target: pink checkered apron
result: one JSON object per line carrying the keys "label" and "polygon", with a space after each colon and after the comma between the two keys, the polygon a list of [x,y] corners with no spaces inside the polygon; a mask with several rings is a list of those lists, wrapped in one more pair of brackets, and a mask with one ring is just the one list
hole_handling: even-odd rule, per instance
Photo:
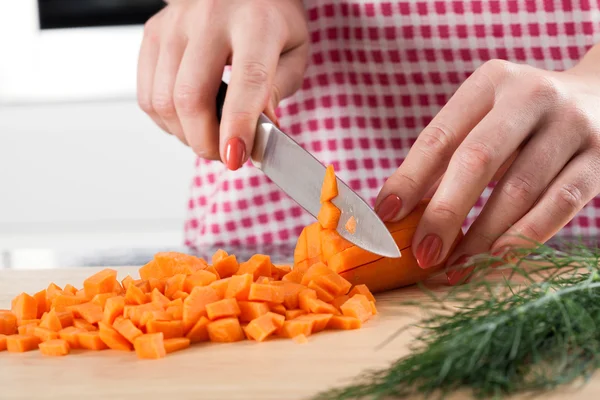
{"label": "pink checkered apron", "polygon": [[[462,82],[481,64],[492,58],[504,59],[551,70],[562,70],[573,66],[593,44],[600,42],[600,0],[414,1],[324,0],[305,0],[309,21],[311,55],[303,86],[295,95],[281,103],[278,113],[281,128],[325,164],[333,164],[339,176],[372,205],[381,186],[401,163],[420,132],[436,114]],[[258,170],[250,165],[234,172],[228,171],[221,163],[197,159],[185,229],[186,244],[190,247],[252,245],[294,242],[303,227],[315,220],[283,193]],[[560,233],[568,235],[598,235],[600,226],[600,199],[595,199]],[[491,191],[489,186],[469,215],[465,229],[480,211]]]}

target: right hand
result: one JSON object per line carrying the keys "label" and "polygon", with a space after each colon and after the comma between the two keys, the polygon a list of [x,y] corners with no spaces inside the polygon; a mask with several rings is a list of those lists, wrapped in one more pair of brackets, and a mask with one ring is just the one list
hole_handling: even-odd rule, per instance
{"label": "right hand", "polygon": [[[232,170],[238,169],[251,154],[257,121],[262,111],[275,120],[274,111],[280,100],[291,95],[301,86],[308,59],[308,35],[305,14],[301,0],[180,0],[167,6],[146,23],[138,63],[138,101],[140,106],[163,130],[176,136],[199,156],[206,159],[221,160]],[[216,98],[225,65],[232,65],[231,75],[220,126],[216,117]]]}

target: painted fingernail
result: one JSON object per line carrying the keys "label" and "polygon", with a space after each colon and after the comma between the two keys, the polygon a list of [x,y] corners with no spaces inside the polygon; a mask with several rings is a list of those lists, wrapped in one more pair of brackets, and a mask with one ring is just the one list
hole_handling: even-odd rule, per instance
{"label": "painted fingernail", "polygon": [[398,196],[394,195],[388,195],[379,205],[376,210],[379,217],[385,222],[389,221],[396,216],[402,207],[402,201]]}
{"label": "painted fingernail", "polygon": [[466,255],[463,255],[455,261],[452,265],[452,269],[446,273],[447,277],[448,283],[453,286],[463,281],[464,277],[470,274],[474,267],[463,268],[462,266],[467,263],[470,256]]}
{"label": "painted fingernail", "polygon": [[239,138],[232,138],[227,142],[226,147],[225,163],[228,169],[233,170],[239,169],[242,165],[245,155],[246,150],[245,147],[245,143]]}
{"label": "painted fingernail", "polygon": [[434,266],[436,262],[440,255],[442,247],[442,241],[439,236],[433,234],[429,234],[424,237],[419,245],[418,245],[416,253],[416,258],[419,265],[422,269],[426,269]]}
{"label": "painted fingernail", "polygon": [[515,263],[519,260],[518,259],[514,253],[512,252],[512,248],[509,246],[503,246],[491,252],[492,257],[501,258],[507,262],[510,263]]}

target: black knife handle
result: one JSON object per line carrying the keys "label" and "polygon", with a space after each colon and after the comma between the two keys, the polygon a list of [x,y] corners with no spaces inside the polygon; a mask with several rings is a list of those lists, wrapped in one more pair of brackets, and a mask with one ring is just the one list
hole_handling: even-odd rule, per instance
{"label": "black knife handle", "polygon": [[224,103],[227,91],[228,85],[223,81],[221,81],[216,100],[216,113],[217,119],[220,124],[221,121]]}

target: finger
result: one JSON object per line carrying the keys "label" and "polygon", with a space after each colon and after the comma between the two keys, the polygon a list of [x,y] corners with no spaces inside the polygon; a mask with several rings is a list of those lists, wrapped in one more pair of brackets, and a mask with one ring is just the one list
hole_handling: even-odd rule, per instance
{"label": "finger", "polygon": [[[232,42],[233,51],[231,77],[223,108],[220,131],[220,145],[222,158],[230,170],[235,170],[241,167],[251,152],[253,144],[257,121],[261,113],[267,108],[271,95],[272,86],[283,44],[281,30],[275,25],[266,25],[256,24],[251,28],[244,24],[234,31]],[[279,38],[275,43],[273,38]]]}
{"label": "finger", "polygon": [[531,209],[544,190],[560,172],[581,146],[578,133],[570,126],[552,126],[545,127],[538,131],[521,151],[519,156],[496,186],[486,205],[469,230],[462,241],[448,261],[452,262],[456,255],[467,254],[471,255],[489,251],[496,240]]}
{"label": "finger", "polygon": [[156,112],[170,132],[179,138],[184,144],[188,145],[176,111],[173,97],[176,78],[184,51],[186,43],[185,39],[174,32],[165,35],[161,43],[156,69],[154,77],[152,100],[153,107]]}
{"label": "finger", "polygon": [[177,77],[173,94],[175,107],[185,136],[189,145],[198,156],[207,159],[220,160],[218,145],[219,141],[219,125],[216,115],[216,99],[225,64],[228,57],[229,47],[226,41],[217,39],[217,35],[204,34],[197,32],[189,41],[183,56]]}
{"label": "finger", "polygon": [[152,95],[155,71],[159,53],[160,46],[158,33],[159,15],[151,18],[146,24],[144,30],[144,34],[138,58],[137,73],[137,96],[138,104],[143,111],[162,129],[166,132],[170,133],[167,127],[162,121],[153,108],[152,99]]}
{"label": "finger", "polygon": [[494,244],[491,250],[495,251],[508,247],[519,247],[528,248],[547,241],[571,220],[589,201],[595,197],[600,188],[600,156],[596,150],[589,150],[572,159],[543,194],[530,211],[516,223],[501,237]]}
{"label": "finger", "polygon": [[427,268],[437,264],[445,257],[467,215],[495,174],[511,155],[535,128],[542,114],[540,107],[515,107],[514,98],[509,98],[497,104],[491,112],[484,117],[461,144],[453,155],[440,185],[425,211],[414,235],[413,244],[417,260],[422,268]]}
{"label": "finger", "polygon": [[448,102],[425,129],[421,132],[401,166],[385,182],[378,196],[375,209],[380,217],[385,221],[398,221],[408,214],[423,197],[431,187],[432,183],[442,176],[453,153],[467,135],[492,108],[494,104],[498,82],[502,79],[503,73],[499,68],[484,68],[486,64],[466,80]]}

